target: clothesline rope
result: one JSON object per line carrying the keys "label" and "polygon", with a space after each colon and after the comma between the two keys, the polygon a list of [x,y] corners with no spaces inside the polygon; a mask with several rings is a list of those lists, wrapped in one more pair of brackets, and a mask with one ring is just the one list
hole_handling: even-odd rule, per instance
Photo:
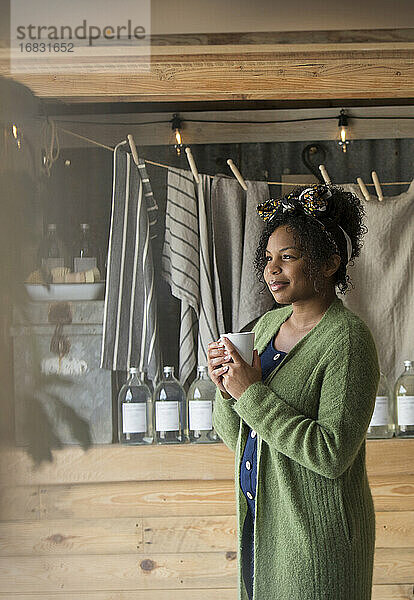
{"label": "clothesline rope", "polygon": [[[87,137],[81,135],[61,127],[62,126],[55,126],[63,132],[98,146],[104,148],[113,152],[114,148]],[[266,181],[269,185],[292,186],[302,186],[307,184],[303,182],[298,183],[292,182],[278,182]],[[143,159],[146,163],[163,168],[170,169],[174,169],[175,167],[161,163],[155,162],[147,159]],[[410,185],[411,181],[405,181],[401,182],[381,182],[381,186],[406,185]],[[374,186],[374,183],[366,183],[365,186]],[[209,178],[213,179],[214,175],[206,174]],[[337,184],[340,185],[346,185],[344,184]],[[314,182],[309,182],[310,184]]]}

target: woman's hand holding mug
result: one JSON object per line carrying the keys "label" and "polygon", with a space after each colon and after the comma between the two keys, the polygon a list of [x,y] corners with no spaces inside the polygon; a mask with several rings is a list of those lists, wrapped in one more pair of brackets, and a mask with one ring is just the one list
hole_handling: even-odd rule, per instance
{"label": "woman's hand holding mug", "polygon": [[227,337],[223,336],[223,341],[213,342],[208,345],[208,365],[209,375],[213,382],[220,390],[224,398],[233,398],[238,399],[251,384],[262,380],[261,360],[256,349],[253,352],[253,357],[252,364],[247,363],[241,356],[234,345]]}
{"label": "woman's hand holding mug", "polygon": [[226,363],[230,362],[231,358],[224,345],[220,340],[216,342],[209,342],[207,355],[208,359],[208,371],[210,378],[216,386],[221,392],[223,397],[227,398],[231,398],[231,395],[227,393],[222,381],[222,375],[227,371]]}

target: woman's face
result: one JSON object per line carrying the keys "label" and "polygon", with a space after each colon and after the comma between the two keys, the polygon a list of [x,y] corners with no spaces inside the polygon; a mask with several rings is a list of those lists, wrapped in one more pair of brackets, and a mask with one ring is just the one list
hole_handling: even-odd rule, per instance
{"label": "woman's face", "polygon": [[[314,297],[318,295],[314,288],[313,281],[306,277],[304,270],[305,260],[299,248],[295,247],[295,241],[291,229],[286,226],[280,226],[273,232],[269,238],[266,250],[266,265],[264,271],[264,279],[277,303],[284,304],[290,304],[296,301],[306,300]],[[278,285],[278,282],[287,282],[283,285]]]}

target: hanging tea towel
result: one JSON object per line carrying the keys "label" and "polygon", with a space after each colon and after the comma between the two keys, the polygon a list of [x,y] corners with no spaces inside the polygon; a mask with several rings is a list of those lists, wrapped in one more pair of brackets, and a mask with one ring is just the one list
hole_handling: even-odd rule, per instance
{"label": "hanging tea towel", "polygon": [[205,198],[209,198],[210,190],[210,179],[206,176],[200,174],[200,182],[196,190],[191,171],[171,168],[168,172],[168,186],[165,229],[165,236],[162,261],[163,276],[170,285],[172,294],[181,301],[180,337],[179,346],[179,378],[183,385],[189,377],[196,364],[207,365],[207,347],[209,342],[218,339],[218,331],[212,287],[211,261],[209,251],[208,226],[206,213]]}
{"label": "hanging tea towel", "polygon": [[159,345],[156,299],[154,288],[154,274],[151,241],[155,236],[153,229],[157,221],[157,207],[143,160],[139,159],[139,166],[135,165],[131,155],[118,145],[114,152],[112,208],[107,266],[105,304],[101,361],[101,368],[116,370],[127,370],[131,366],[148,369],[148,377],[154,382],[159,381],[161,370],[161,361]]}

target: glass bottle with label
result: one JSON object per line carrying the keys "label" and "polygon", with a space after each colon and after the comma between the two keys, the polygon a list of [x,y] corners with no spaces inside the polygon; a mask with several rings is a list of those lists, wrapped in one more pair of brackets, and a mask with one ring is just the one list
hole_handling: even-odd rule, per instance
{"label": "glass bottle with label", "polygon": [[392,396],[387,381],[386,376],[381,372],[376,398],[374,411],[367,432],[366,437],[369,439],[392,438],[394,434],[394,424]]}
{"label": "glass bottle with label", "polygon": [[65,266],[66,258],[66,251],[65,246],[57,234],[57,228],[56,224],[52,223],[47,225],[47,231],[39,247],[38,254],[38,263],[39,267],[45,267],[49,269]]}
{"label": "glass bottle with label", "polygon": [[187,434],[191,443],[212,443],[221,441],[213,427],[212,421],[213,405],[216,388],[208,375],[208,370],[206,366],[198,366],[197,371],[197,377],[191,384],[187,394],[187,419],[188,429]]}
{"label": "glass bottle with label", "polygon": [[139,371],[134,367],[130,367],[128,379],[121,389],[118,396],[118,439],[120,443],[133,445],[146,444],[151,444],[153,440],[152,407],[152,400],[151,393],[144,380],[144,373]]}
{"label": "glass bottle with label", "polygon": [[189,440],[185,434],[186,428],[185,391],[178,381],[174,376],[174,367],[170,366],[166,366],[163,370],[163,378],[156,387],[153,394],[154,404],[154,439],[156,444],[169,444],[184,443]]}
{"label": "glass bottle with label", "polygon": [[414,437],[414,370],[413,361],[407,360],[404,363],[404,371],[398,378],[395,385],[395,397],[396,437]]}
{"label": "glass bottle with label", "polygon": [[97,267],[97,252],[91,236],[90,227],[89,223],[82,223],[80,226],[80,233],[77,241],[74,247],[73,268],[74,272],[87,271]]}

